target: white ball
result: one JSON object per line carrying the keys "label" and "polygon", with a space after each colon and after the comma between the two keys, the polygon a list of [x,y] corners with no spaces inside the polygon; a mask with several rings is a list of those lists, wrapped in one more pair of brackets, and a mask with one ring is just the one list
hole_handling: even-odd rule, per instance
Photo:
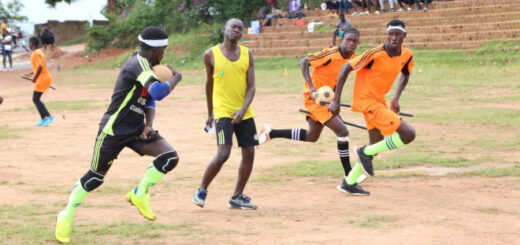
{"label": "white ball", "polygon": [[324,105],[327,104],[322,102],[329,102],[333,100],[334,98],[334,91],[328,86],[321,86],[314,95],[315,99],[315,102],[320,105]]}

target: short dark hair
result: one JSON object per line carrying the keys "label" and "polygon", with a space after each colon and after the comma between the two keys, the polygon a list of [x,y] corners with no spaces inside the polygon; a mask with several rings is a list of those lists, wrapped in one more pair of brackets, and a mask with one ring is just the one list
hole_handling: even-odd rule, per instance
{"label": "short dark hair", "polygon": [[404,30],[405,28],[405,23],[402,21],[398,19],[395,19],[391,20],[391,21],[387,23],[386,27],[391,26],[401,26]]}
{"label": "short dark hair", "polygon": [[359,32],[356,28],[350,27],[348,28],[344,31],[344,36],[351,33],[356,34],[359,38],[360,34]]}
{"label": "short dark hair", "polygon": [[[140,35],[143,39],[150,40],[158,40],[167,39],[168,37],[168,33],[164,31],[161,27],[155,26],[148,26],[142,31]],[[140,42],[140,46],[139,44],[141,50],[149,50],[153,48],[146,44],[142,42]]]}
{"label": "short dark hair", "polygon": [[34,45],[36,47],[40,46],[39,45],[39,40],[38,38],[33,36],[33,38],[32,36],[29,40],[29,43]]}

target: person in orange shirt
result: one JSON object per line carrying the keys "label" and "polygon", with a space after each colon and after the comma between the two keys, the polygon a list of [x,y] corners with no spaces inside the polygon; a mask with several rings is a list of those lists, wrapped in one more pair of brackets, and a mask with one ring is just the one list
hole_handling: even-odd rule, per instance
{"label": "person in orange shirt", "polygon": [[[357,163],[347,177],[347,189],[354,187],[358,176],[364,173],[371,176],[374,174],[372,161],[374,156],[382,152],[398,148],[413,141],[415,137],[415,130],[398,115],[400,109],[399,99],[408,82],[414,62],[411,50],[401,46],[406,36],[405,24],[401,20],[395,19],[388,23],[386,28],[387,42],[375,48],[368,50],[362,55],[351,60],[343,66],[337,80],[337,85],[334,99],[329,106],[329,110],[334,115],[339,114],[341,93],[346,79],[351,71],[357,71],[353,92],[352,111],[363,113],[369,135],[370,145],[356,148],[355,152],[361,164]],[[386,103],[385,96],[393,85],[394,81],[399,73],[402,74],[389,110]]]}
{"label": "person in orange shirt", "polygon": [[8,20],[6,19],[4,19],[2,23],[0,25],[0,33],[3,33],[3,30],[7,30],[8,28]]}
{"label": "person in orange shirt", "polygon": [[43,103],[40,99],[43,94],[50,86],[52,82],[52,77],[47,67],[46,62],[46,58],[43,52],[38,48],[39,44],[39,39],[36,37],[31,37],[29,41],[29,45],[32,52],[31,56],[32,72],[25,75],[30,76],[34,75],[33,79],[34,87],[33,97],[33,101],[40,115],[41,119],[35,126],[46,126],[52,123],[54,119],[50,114]]}
{"label": "person in orange shirt", "polygon": [[[341,118],[337,114],[333,115],[328,109],[326,105],[320,105],[315,102],[314,93],[322,86],[336,87],[336,79],[343,65],[355,57],[355,50],[359,42],[359,32],[354,28],[346,29],[340,46],[323,50],[300,60],[300,66],[305,80],[303,97],[305,106],[309,113],[306,117],[309,126],[308,130],[299,128],[287,129],[272,129],[270,125],[265,125],[263,131],[259,137],[259,143],[263,144],[271,139],[278,138],[285,138],[298,141],[311,142],[316,142],[325,126],[331,129],[337,136],[337,146],[340,160],[344,169],[344,173],[345,179],[351,169],[349,154],[349,133]],[[343,188],[345,180],[343,180],[338,189],[343,192],[354,195],[366,195],[370,194],[356,184],[354,188],[347,190]],[[311,77],[308,68],[313,66],[314,70]]]}

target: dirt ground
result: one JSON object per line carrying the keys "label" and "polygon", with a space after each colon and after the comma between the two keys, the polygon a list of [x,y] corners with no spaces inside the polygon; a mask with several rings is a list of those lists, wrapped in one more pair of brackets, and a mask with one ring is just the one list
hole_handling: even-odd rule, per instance
{"label": "dirt ground", "polygon": [[[489,178],[446,176],[440,169],[430,176],[401,178],[372,178],[362,186],[373,193],[367,197],[346,196],[335,189],[341,179],[300,177],[269,178],[269,167],[310,158],[306,155],[302,156],[274,154],[277,144],[268,144],[256,150],[255,168],[246,192],[259,207],[257,211],[237,211],[227,209],[227,202],[234,187],[240,156],[238,147],[234,147],[230,158],[209,189],[206,207],[202,209],[191,203],[191,196],[198,186],[207,163],[215,153],[215,134],[208,135],[202,130],[206,112],[203,85],[181,85],[164,101],[159,103],[154,126],[177,149],[181,160],[178,167],[153,188],[151,204],[158,218],[155,222],[164,224],[185,223],[190,228],[168,229],[160,230],[161,237],[126,240],[121,243],[176,244],[454,244],[520,244],[520,179],[516,177]],[[54,73],[56,91],[49,90],[43,97],[43,102],[87,100],[96,107],[88,109],[51,111],[57,118],[50,127],[32,127],[39,119],[31,101],[31,84],[18,78],[23,71],[1,74],[0,96],[4,96],[4,102],[0,107],[1,126],[6,126],[19,137],[0,140],[0,205],[19,207],[26,205],[51,205],[54,209],[63,207],[73,183],[88,170],[99,120],[106,109],[112,92],[112,86],[95,86],[87,84],[69,84],[65,81],[88,79],[90,75],[70,73]],[[99,189],[88,195],[76,213],[72,240],[78,239],[76,233],[92,223],[100,225],[123,221],[149,224],[125,200],[125,192],[137,184],[146,167],[153,159],[149,157],[140,157],[126,148],[116,161]],[[297,95],[268,94],[268,89],[258,88],[261,99],[254,100],[257,128],[276,117],[278,126],[305,127],[302,116],[293,110],[301,105]],[[337,150],[333,147],[323,152],[309,153],[314,158],[335,159]],[[116,79],[117,70],[103,70],[91,75]],[[98,243],[119,243],[116,236],[100,236]],[[55,224],[50,221],[45,227],[50,230],[44,243],[53,244],[52,230]],[[15,237],[1,242],[7,244],[20,244],[21,239]],[[323,138],[332,138],[331,132],[325,131]],[[45,216],[52,220],[56,213],[50,212]]]}

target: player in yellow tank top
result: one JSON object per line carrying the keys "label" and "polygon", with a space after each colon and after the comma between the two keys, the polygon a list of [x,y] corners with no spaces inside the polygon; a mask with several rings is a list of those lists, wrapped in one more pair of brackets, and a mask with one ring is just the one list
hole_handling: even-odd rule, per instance
{"label": "player in yellow tank top", "polygon": [[[230,118],[232,114],[240,109],[244,104],[245,99],[247,84],[246,85],[247,72],[249,68],[249,51],[246,47],[239,45],[240,51],[239,59],[235,61],[231,61],[225,57],[220,49],[219,44],[211,48],[214,59],[213,84],[213,110],[215,119],[224,118]],[[243,120],[251,118],[254,116],[251,105],[250,105],[244,115]]]}
{"label": "player in yellow tank top", "polygon": [[206,123],[206,129],[215,121],[218,150],[216,155],[209,163],[204,174],[200,187],[192,197],[192,203],[204,208],[208,187],[230,155],[232,144],[232,137],[234,133],[242,153],[242,159],[237,182],[233,196],[229,199],[229,207],[236,209],[256,209],[256,205],[251,202],[249,197],[243,194],[244,189],[252,170],[254,158],[254,147],[259,144],[251,104],[255,91],[255,81],[253,56],[249,50],[245,47],[238,45],[244,29],[242,21],[238,19],[231,19],[226,22],[224,29],[224,42],[209,49],[205,52],[204,59],[207,74],[206,95],[208,110],[208,117]]}

